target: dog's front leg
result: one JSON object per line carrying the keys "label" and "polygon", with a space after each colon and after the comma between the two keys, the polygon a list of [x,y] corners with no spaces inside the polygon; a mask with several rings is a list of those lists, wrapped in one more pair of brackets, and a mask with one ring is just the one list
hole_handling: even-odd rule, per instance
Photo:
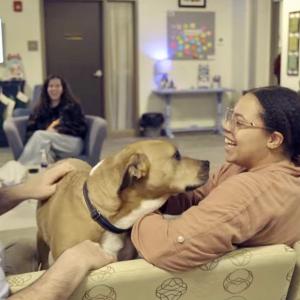
{"label": "dog's front leg", "polygon": [[117,257],[118,261],[129,260],[137,258],[138,254],[136,249],[133,244],[131,240],[131,231],[127,233],[126,233],[124,238],[124,242],[123,246],[118,253]]}
{"label": "dog's front leg", "polygon": [[44,270],[49,268],[49,254],[50,250],[49,247],[38,232],[37,235],[37,258],[38,262],[39,270]]}

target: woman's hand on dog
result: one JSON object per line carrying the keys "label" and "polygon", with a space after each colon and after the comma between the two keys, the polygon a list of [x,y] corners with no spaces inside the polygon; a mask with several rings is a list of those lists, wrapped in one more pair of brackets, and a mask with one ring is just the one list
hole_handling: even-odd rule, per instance
{"label": "woman's hand on dog", "polygon": [[66,260],[69,260],[69,263],[74,264],[78,264],[81,268],[85,267],[87,272],[93,270],[98,269],[106,265],[116,261],[116,257],[111,256],[104,251],[98,243],[93,242],[89,240],[86,240],[76,245],[71,248],[67,249],[61,256],[67,256]]}
{"label": "woman's hand on dog", "polygon": [[61,178],[74,169],[72,165],[66,162],[63,162],[52,167],[48,169],[44,172],[36,175],[31,176],[28,180],[21,184],[22,189],[24,198],[30,199],[31,198],[39,200],[45,200],[49,198],[56,191],[56,187],[57,183]]}

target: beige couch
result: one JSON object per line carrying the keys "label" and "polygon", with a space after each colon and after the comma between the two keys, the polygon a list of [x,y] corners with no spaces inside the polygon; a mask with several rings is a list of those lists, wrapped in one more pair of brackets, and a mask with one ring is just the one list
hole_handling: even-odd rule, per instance
{"label": "beige couch", "polygon": [[[286,299],[296,260],[296,251],[284,245],[269,246],[252,248],[243,248],[232,252],[212,262],[185,273],[173,273],[162,270],[148,263],[144,259],[114,263],[91,273],[75,292],[71,299],[82,300],[102,299],[109,300],[153,300],[157,299],[166,300],[202,300],[282,300]],[[27,286],[39,277],[43,272],[35,272],[12,276],[8,278],[11,289],[13,293]],[[289,300],[300,299],[300,298],[290,296]]]}
{"label": "beige couch", "polygon": [[294,246],[294,248],[296,252],[296,258],[297,256],[296,265],[293,274],[291,284],[290,286],[288,295],[287,300],[300,300],[300,242],[297,242]]}

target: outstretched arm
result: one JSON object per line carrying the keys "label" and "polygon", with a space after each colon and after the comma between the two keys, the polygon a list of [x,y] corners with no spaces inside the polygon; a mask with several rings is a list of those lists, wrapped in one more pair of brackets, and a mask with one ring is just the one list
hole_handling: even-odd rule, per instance
{"label": "outstretched arm", "polygon": [[115,258],[106,254],[102,249],[99,244],[87,240],[65,251],[58,259],[49,270],[44,273],[35,283],[12,296],[7,299],[12,300],[23,300],[28,299],[35,300],[39,299],[48,300],[63,300],[68,299],[80,283],[91,270],[97,269],[115,261]]}
{"label": "outstretched arm", "polygon": [[56,189],[56,185],[57,181],[61,179],[64,175],[71,171],[74,168],[68,163],[62,163],[48,169],[44,172],[38,175],[34,175],[27,180],[23,183],[13,186],[7,187],[0,189],[0,215],[8,211],[19,204],[24,200],[31,199],[44,200],[48,198],[54,193]]}

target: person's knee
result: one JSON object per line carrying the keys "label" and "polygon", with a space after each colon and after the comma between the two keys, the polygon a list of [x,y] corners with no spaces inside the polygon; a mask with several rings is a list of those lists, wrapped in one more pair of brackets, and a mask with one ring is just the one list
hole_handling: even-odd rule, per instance
{"label": "person's knee", "polygon": [[32,136],[32,139],[38,139],[46,137],[47,135],[45,130],[38,130],[34,132]]}
{"label": "person's knee", "polygon": [[47,131],[43,130],[38,130],[32,135],[31,139],[27,142],[30,144],[35,145],[35,147],[39,147],[39,146],[46,149],[49,147],[50,149],[51,140]]}

